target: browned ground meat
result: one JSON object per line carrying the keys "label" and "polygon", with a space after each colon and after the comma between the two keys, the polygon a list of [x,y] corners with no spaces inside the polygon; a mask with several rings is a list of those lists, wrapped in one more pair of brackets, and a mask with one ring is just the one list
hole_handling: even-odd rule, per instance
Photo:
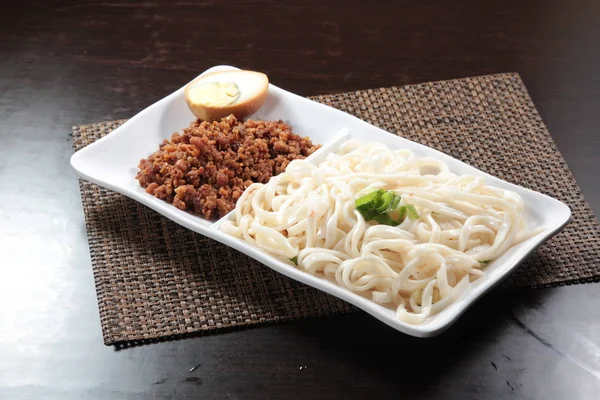
{"label": "browned ground meat", "polygon": [[157,151],[139,163],[139,171],[136,177],[141,185],[149,193],[174,205],[179,208],[210,219],[220,218],[233,209],[237,200],[248,186],[255,182],[265,183],[273,176],[283,171],[291,160],[305,158],[321,146],[315,145],[307,138],[300,137],[292,132],[290,127],[281,121],[260,121],[250,120],[241,122],[231,115],[218,122],[204,122],[197,120],[192,123],[180,133],[174,133],[170,140],[163,141]]}

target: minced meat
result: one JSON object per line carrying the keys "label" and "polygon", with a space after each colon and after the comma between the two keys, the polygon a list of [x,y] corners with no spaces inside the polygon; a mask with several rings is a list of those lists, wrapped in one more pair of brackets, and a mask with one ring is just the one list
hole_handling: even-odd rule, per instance
{"label": "minced meat", "polygon": [[242,122],[231,115],[218,122],[193,121],[188,128],[184,128],[182,133],[174,133],[170,140],[164,140],[157,151],[139,163],[139,171],[136,177],[141,185],[149,193],[174,205],[178,208],[210,219],[221,218],[233,209],[237,200],[248,186],[255,182],[266,183],[271,177],[284,171],[289,162],[295,159],[303,159],[320,147],[311,143],[310,139],[300,137],[292,132],[290,126],[280,121],[263,121],[249,120]]}

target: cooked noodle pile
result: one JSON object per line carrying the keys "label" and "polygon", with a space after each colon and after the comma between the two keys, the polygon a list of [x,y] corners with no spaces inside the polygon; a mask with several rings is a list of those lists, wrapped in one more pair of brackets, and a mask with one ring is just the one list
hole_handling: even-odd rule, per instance
{"label": "cooked noodle pile", "polygon": [[[473,281],[483,276],[486,263],[500,256],[509,248],[537,233],[528,230],[523,216],[524,203],[518,194],[486,185],[483,178],[452,173],[442,161],[426,157],[417,157],[407,149],[393,150],[381,143],[364,143],[349,139],[340,150],[316,166],[307,160],[293,160],[285,172],[273,178],[266,184],[254,184],[248,187],[237,202],[233,220],[224,222],[222,228],[225,232],[242,239],[281,259],[290,260],[309,273],[334,280],[341,286],[370,296],[374,302],[396,309],[397,318],[411,324],[418,324],[447,307],[459,297]],[[381,189],[400,197],[399,207],[408,207],[417,212],[413,218],[404,217],[398,226],[380,224],[373,220],[366,221],[356,207],[357,199]]]}

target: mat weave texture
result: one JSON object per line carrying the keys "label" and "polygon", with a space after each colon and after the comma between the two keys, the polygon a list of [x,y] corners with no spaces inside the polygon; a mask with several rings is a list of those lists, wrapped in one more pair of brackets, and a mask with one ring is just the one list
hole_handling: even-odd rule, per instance
{"label": "mat weave texture", "polygon": [[[104,340],[107,345],[184,335],[214,329],[319,316],[353,311],[353,307],[331,296],[286,278],[233,249],[181,227],[133,200],[85,181],[80,183]],[[491,174],[512,182],[552,196],[566,203],[572,209],[573,219],[566,229],[540,248],[505,282],[504,287],[540,287],[600,280],[600,233],[598,223],[539,116],[518,74],[499,74],[471,78],[319,96],[313,99],[352,114],[386,130],[437,149]],[[109,133],[125,121],[121,120],[73,127],[74,148],[78,150]]]}

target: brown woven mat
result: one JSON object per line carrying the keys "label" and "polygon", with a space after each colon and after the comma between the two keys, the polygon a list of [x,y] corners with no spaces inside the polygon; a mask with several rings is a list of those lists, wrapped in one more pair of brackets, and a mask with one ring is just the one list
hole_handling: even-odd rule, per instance
{"label": "brown woven mat", "polygon": [[[282,276],[227,246],[187,230],[132,200],[81,180],[81,190],[105,344],[113,344],[180,335],[214,329],[348,312],[354,309],[340,300]],[[319,96],[313,99],[355,115],[379,127],[440,150],[494,175],[560,199],[571,207],[574,219],[567,228],[532,255],[505,284],[514,287],[536,287],[587,282],[600,279],[600,234],[597,221],[540,118],[518,74],[500,74],[465,79]],[[73,127],[74,146],[77,150],[109,133],[125,121],[115,121]]]}

